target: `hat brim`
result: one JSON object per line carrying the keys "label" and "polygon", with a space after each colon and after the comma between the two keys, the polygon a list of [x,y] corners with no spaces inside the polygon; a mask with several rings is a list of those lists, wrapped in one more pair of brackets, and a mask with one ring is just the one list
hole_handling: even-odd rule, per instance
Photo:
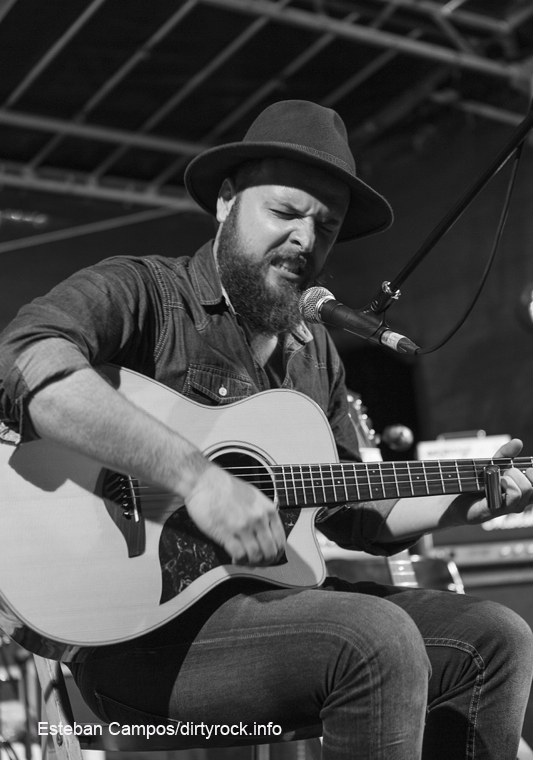
{"label": "hat brim", "polygon": [[193,159],[188,166],[185,173],[185,185],[192,198],[205,210],[215,216],[217,199],[223,180],[232,174],[245,160],[281,157],[302,162],[320,168],[337,177],[350,187],[350,201],[342,227],[337,238],[337,242],[344,242],[383,231],[393,223],[393,212],[386,199],[361,180],[347,171],[318,155],[313,154],[304,149],[300,150],[295,146],[269,142],[240,142],[217,146],[204,152]]}

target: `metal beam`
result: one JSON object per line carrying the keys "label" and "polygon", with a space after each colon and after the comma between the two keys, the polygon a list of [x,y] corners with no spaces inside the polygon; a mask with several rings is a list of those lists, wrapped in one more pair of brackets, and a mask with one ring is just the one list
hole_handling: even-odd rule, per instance
{"label": "metal beam", "polygon": [[[377,56],[368,64],[362,68],[337,87],[328,95],[322,99],[321,104],[327,107],[333,107],[340,100],[362,84],[392,61],[399,53],[393,50],[387,50]],[[410,36],[414,38],[420,33],[420,30],[413,30]]]}
{"label": "metal beam", "polygon": [[4,106],[9,107],[13,105],[64,48],[70,41],[81,29],[106,0],[94,0],[76,20],[37,63],[5,101]]}
{"label": "metal beam", "polygon": [[193,156],[205,149],[207,145],[146,135],[127,131],[94,125],[80,124],[64,120],[4,109],[0,107],[0,124],[21,127],[33,130],[49,132],[103,142],[107,142],[161,152],[175,154]]}
{"label": "metal beam", "polygon": [[[203,141],[209,144],[213,144],[217,138],[249,112],[257,104],[266,98],[269,94],[277,89],[284,80],[293,75],[336,39],[334,34],[323,34],[317,40],[288,64],[275,76],[268,80],[251,94],[246,100],[219,122],[203,137]],[[160,188],[170,178],[184,167],[186,160],[178,159],[167,167],[150,183],[150,187],[154,189]],[[346,23],[350,23],[359,17],[359,13],[355,12],[345,18]]]}
{"label": "metal beam", "polygon": [[373,140],[402,119],[422,102],[426,100],[431,94],[448,76],[448,71],[446,67],[439,67],[418,82],[411,88],[389,103],[384,109],[353,129],[348,136],[350,141],[356,148],[360,148],[367,143]]}
{"label": "metal beam", "polygon": [[18,0],[0,0],[0,23],[4,19],[11,9],[15,4]]}
{"label": "metal beam", "polygon": [[[517,113],[476,101],[461,100],[460,93],[454,91],[445,90],[441,92],[435,92],[430,95],[429,99],[440,106],[453,108],[469,114],[514,127],[516,127],[523,122],[526,114]],[[533,147],[533,133],[530,133],[526,139],[527,143]]]}
{"label": "metal beam", "polygon": [[465,38],[460,34],[452,23],[442,14],[434,14],[433,20],[443,33],[457,49],[469,54],[475,55],[475,50]]}
{"label": "metal beam", "polygon": [[405,54],[423,58],[514,82],[524,78],[524,72],[519,65],[503,63],[490,59],[421,41],[414,40],[367,26],[349,25],[340,20],[324,15],[319,15],[293,8],[281,8],[268,0],[201,0],[206,4],[242,13],[267,17],[277,22],[302,28],[319,33],[330,32],[341,38],[373,46],[397,50]]}
{"label": "metal beam", "polygon": [[448,3],[442,5],[432,0],[373,0],[377,2],[389,4],[394,6],[423,14],[431,18],[438,16],[444,17],[459,25],[485,32],[496,34],[505,34],[509,33],[509,27],[507,21],[497,19],[477,13],[459,10],[456,9],[464,3]]}
{"label": "metal beam", "polygon": [[[525,115],[520,114],[479,102],[458,99],[449,103],[452,107],[467,113],[471,114],[512,126],[517,126],[523,122]],[[438,103],[442,103],[442,99],[436,95],[432,100]]]}
{"label": "metal beam", "polygon": [[[87,116],[95,109],[97,105],[115,89],[136,66],[144,61],[151,55],[151,51],[185,18],[197,4],[199,0],[188,0],[143,43],[119,68],[110,78],[106,80],[76,114],[72,117],[72,121],[79,123],[84,122]],[[62,139],[62,135],[56,135],[36,154],[28,165],[32,168],[37,168],[57,145]]]}
{"label": "metal beam", "polygon": [[506,19],[506,22],[510,31],[514,31],[518,27],[527,21],[533,14],[533,7],[531,4],[518,11],[513,14]]}
{"label": "metal beam", "polygon": [[159,208],[128,214],[122,216],[53,231],[46,232],[0,243],[0,254],[6,253],[30,247],[62,241],[86,235],[123,227],[167,217],[176,214],[176,210]]}
{"label": "metal beam", "polygon": [[[246,44],[268,23],[268,19],[261,17],[250,25],[228,45],[216,55],[181,88],[141,125],[139,132],[145,133],[157,125],[186,98]],[[125,148],[118,148],[91,173],[94,178],[100,178],[125,152]],[[278,0],[274,7],[284,7],[291,0]]]}
{"label": "metal beam", "polygon": [[145,206],[169,208],[179,212],[203,212],[194,201],[183,193],[174,195],[155,193],[140,183],[125,183],[117,180],[113,183],[100,184],[91,182],[87,175],[57,170],[45,173],[37,173],[26,170],[24,166],[13,162],[0,162],[0,185],[88,198]]}

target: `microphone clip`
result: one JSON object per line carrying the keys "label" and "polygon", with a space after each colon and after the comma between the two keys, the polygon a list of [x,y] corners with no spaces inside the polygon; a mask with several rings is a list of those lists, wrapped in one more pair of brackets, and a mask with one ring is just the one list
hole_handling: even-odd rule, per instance
{"label": "microphone clip", "polygon": [[379,314],[384,312],[391,306],[393,301],[399,300],[401,293],[400,289],[393,291],[390,286],[390,281],[384,281],[381,286],[381,290],[371,302],[370,307],[374,313]]}

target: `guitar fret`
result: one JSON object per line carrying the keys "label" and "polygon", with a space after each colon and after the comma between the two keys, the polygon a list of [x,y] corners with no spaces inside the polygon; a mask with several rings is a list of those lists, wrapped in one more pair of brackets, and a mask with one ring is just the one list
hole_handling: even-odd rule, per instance
{"label": "guitar fret", "polygon": [[[471,462],[472,468],[474,475],[474,477],[477,487],[481,490],[483,486],[481,480],[481,479],[476,468],[476,464],[474,460],[472,458]],[[492,460],[489,460],[489,463],[492,464]]]}
{"label": "guitar fret", "polygon": [[317,488],[320,489],[321,497],[318,501],[319,504],[327,504],[328,502],[326,494],[326,490],[324,487],[324,479],[322,476],[322,468],[318,465],[314,465],[310,470],[320,477],[314,478]]}
{"label": "guitar fret", "polygon": [[[468,460],[462,460],[457,464],[460,464],[464,474],[461,475],[461,481],[464,487],[467,492],[483,490],[483,479],[482,472],[483,468],[489,464],[491,460],[478,460],[478,462],[472,459]],[[480,466],[479,474],[476,468],[476,464]]]}
{"label": "guitar fret", "polygon": [[380,467],[381,477],[381,481],[384,498],[397,498],[399,494],[398,481],[395,466],[395,462],[383,462]]}
{"label": "guitar fret", "polygon": [[424,496],[428,494],[425,470],[423,462],[413,462],[406,465],[408,466],[412,487],[412,496]]}
{"label": "guitar fret", "polygon": [[[368,468],[365,462],[354,466],[355,484],[357,495],[357,501],[371,500],[371,486],[368,475]],[[358,478],[361,473],[362,477]]]}
{"label": "guitar fret", "polygon": [[396,493],[399,493],[398,479],[398,475],[396,471],[396,465],[393,461],[392,464],[392,472],[394,479],[394,483],[396,487]]}
{"label": "guitar fret", "polygon": [[291,500],[291,494],[287,481],[286,472],[286,468],[283,468],[282,473],[283,471],[283,477],[285,496],[286,501],[286,505],[290,506],[294,503]]}
{"label": "guitar fret", "polygon": [[437,460],[437,465],[439,472],[440,479],[444,493],[446,493],[445,485],[444,480],[441,463],[440,460]]}
{"label": "guitar fret", "polygon": [[294,503],[294,504],[298,504],[297,497],[297,492],[296,485],[294,477],[294,469],[291,465],[290,470],[290,479],[293,493]]}
{"label": "guitar fret", "polygon": [[459,472],[458,463],[456,459],[455,464],[455,468],[457,475],[457,480],[459,491],[462,492],[462,483]]}
{"label": "guitar fret", "polygon": [[349,474],[347,479],[345,476],[345,480],[346,502],[355,502],[360,500],[358,486],[356,465],[353,463],[343,465],[344,472]]}
{"label": "guitar fret", "polygon": [[335,477],[333,464],[329,466],[329,467],[331,483],[333,490],[334,498],[334,502],[338,502]]}
{"label": "guitar fret", "polygon": [[299,465],[299,472],[304,501],[305,506],[306,505],[308,504],[307,495],[307,489],[305,485],[305,479],[302,465]]}
{"label": "guitar fret", "polygon": [[337,503],[336,495],[334,485],[333,478],[333,474],[331,464],[326,468],[323,469],[326,470],[326,481],[324,489],[325,491],[328,503]]}
{"label": "guitar fret", "polygon": [[373,491],[373,498],[384,498],[385,494],[383,486],[382,472],[381,467],[381,462],[376,465],[374,463],[370,463],[369,466],[370,477],[372,481]]}
{"label": "guitar fret", "polygon": [[424,481],[424,485],[426,490],[426,494],[429,495],[430,491],[427,477],[426,466],[424,461],[421,462],[422,468]]}
{"label": "guitar fret", "polygon": [[[460,493],[462,489],[458,475],[457,465],[444,460],[443,462],[439,461],[439,466],[441,473],[444,493]],[[449,490],[446,490],[447,486]]]}
{"label": "guitar fret", "polygon": [[314,480],[313,475],[312,467],[309,467],[309,471],[310,481],[312,493],[313,503],[317,504],[321,502],[317,499]]}
{"label": "guitar fret", "polygon": [[305,492],[305,487],[304,482],[302,476],[302,465],[296,464],[292,469],[292,478],[294,482],[294,489],[296,496],[296,503],[301,505],[303,504],[307,504],[307,498]]}
{"label": "guitar fret", "polygon": [[411,495],[415,496],[415,493],[412,479],[411,474],[410,468],[407,465],[407,471],[408,471],[410,487],[411,491]]}
{"label": "guitar fret", "polygon": [[385,497],[386,493],[385,484],[383,474],[383,469],[379,469],[381,484],[383,494]]}
{"label": "guitar fret", "polygon": [[331,467],[332,471],[332,475],[335,498],[338,503],[345,502],[347,499],[347,494],[343,466],[342,464],[336,464]]}

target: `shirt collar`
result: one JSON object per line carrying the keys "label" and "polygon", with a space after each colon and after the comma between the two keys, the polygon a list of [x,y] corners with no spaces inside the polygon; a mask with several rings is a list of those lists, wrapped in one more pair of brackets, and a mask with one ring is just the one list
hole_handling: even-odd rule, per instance
{"label": "shirt collar", "polygon": [[[204,305],[215,305],[224,300],[232,313],[236,314],[229,298],[220,280],[213,250],[213,239],[202,246],[191,259],[190,268],[193,287],[200,302]],[[312,334],[303,321],[292,330],[292,335],[300,342],[304,344],[314,339]]]}
{"label": "shirt collar", "polygon": [[190,264],[190,269],[193,287],[198,298],[202,305],[214,305],[220,303],[224,296],[214,256],[213,247],[213,240],[210,240],[201,247],[192,258]]}

